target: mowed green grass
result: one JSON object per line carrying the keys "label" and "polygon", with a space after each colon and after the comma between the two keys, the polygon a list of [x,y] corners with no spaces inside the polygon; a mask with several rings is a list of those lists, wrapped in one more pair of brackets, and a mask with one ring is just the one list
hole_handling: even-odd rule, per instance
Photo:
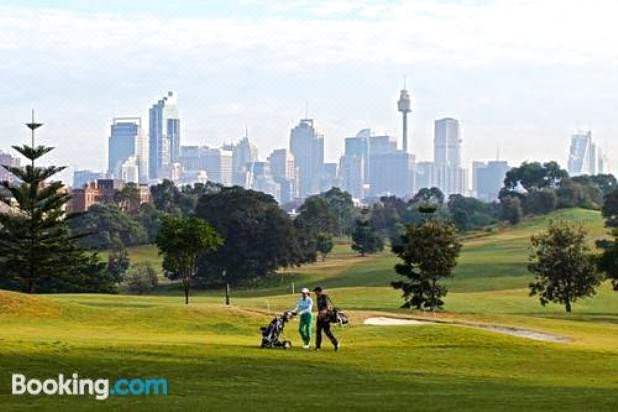
{"label": "mowed green grass", "polygon": [[[129,256],[130,261],[133,263],[149,263],[156,268],[160,268],[162,263],[162,257],[159,255],[157,247],[154,245],[141,245],[137,246],[132,246],[127,248]],[[108,257],[109,253],[108,251],[103,251],[99,253],[100,258],[106,261]]]}
{"label": "mowed green grass", "polygon": [[[549,218],[580,221],[587,225],[593,238],[605,235],[601,217],[595,212],[575,210],[558,212],[549,217],[530,220],[517,227],[466,238],[459,265],[448,294],[444,312],[433,314],[401,310],[399,293],[387,285],[396,277],[392,270],[395,259],[386,253],[361,259],[341,244],[327,261],[275,275],[258,290],[233,290],[233,307],[224,307],[221,291],[198,291],[188,306],[183,305],[180,291],[168,290],[162,296],[82,295],[29,296],[0,291],[0,410],[283,410],[321,409],[339,411],[374,410],[557,410],[561,411],[618,410],[618,295],[605,283],[596,297],[576,303],[573,314],[565,314],[557,304],[542,308],[536,299],[527,296],[527,245],[530,234],[544,229]],[[294,320],[285,330],[295,346],[291,351],[259,349],[259,326],[267,323],[274,313],[292,307],[297,297],[291,294],[291,281],[298,287],[323,284],[338,305],[350,312],[352,325],[334,330],[344,344],[337,354],[326,344],[322,353],[301,350]],[[16,397],[10,395],[10,375],[13,371],[40,378],[77,372],[84,377],[164,377],[170,381],[169,397],[114,397],[104,401],[78,397]],[[569,343],[542,342],[449,324],[385,327],[362,325],[363,318],[374,315],[413,316],[449,322],[487,323],[532,329],[571,338]],[[143,258],[152,258],[153,249],[143,248]]]}

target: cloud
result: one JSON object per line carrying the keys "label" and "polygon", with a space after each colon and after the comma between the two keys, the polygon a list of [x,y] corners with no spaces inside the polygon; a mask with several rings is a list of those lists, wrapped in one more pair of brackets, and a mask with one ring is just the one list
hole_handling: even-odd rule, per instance
{"label": "cloud", "polygon": [[[616,97],[607,91],[615,90],[617,77],[609,75],[618,67],[618,26],[614,22],[618,4],[613,0],[563,0],[427,1],[305,0],[273,1],[243,0],[225,14],[185,8],[182,13],[98,11],[0,6],[0,79],[0,95],[12,103],[0,109],[0,134],[19,137],[20,130],[5,127],[35,102],[45,109],[49,127],[44,130],[59,143],[71,143],[75,153],[89,142],[83,157],[70,152],[65,158],[82,166],[96,161],[102,164],[108,120],[117,115],[144,113],[149,104],[170,88],[180,92],[186,139],[195,144],[206,135],[209,144],[237,137],[246,123],[266,150],[287,145],[289,128],[309,100],[319,124],[326,132],[330,160],[336,159],[343,138],[361,128],[382,125],[396,131],[399,125],[394,106],[401,73],[408,73],[417,104],[413,116],[415,144],[425,144],[424,158],[430,157],[432,119],[443,114],[461,116],[469,141],[478,145],[466,148],[474,156],[488,157],[495,151],[493,140],[525,142],[508,154],[528,159],[532,150],[548,156],[547,149],[534,146],[537,136],[547,134],[560,159],[566,151],[569,129],[591,119],[611,137]],[[239,12],[243,8],[260,11],[254,16]]]}
{"label": "cloud", "polygon": [[137,56],[145,66],[154,63],[147,55],[162,59],[166,57],[210,62],[222,66],[248,64],[276,71],[298,70],[310,65],[369,63],[374,64],[410,64],[418,62],[480,66],[508,62],[542,65],[618,64],[618,49],[614,47],[614,40],[618,34],[614,19],[618,6],[612,1],[600,0],[587,2],[585,7],[577,0],[495,1],[487,4],[463,3],[440,3],[433,1],[402,2],[389,7],[381,3],[338,1],[325,2],[289,2],[286,15],[273,5],[272,14],[254,19],[200,16],[156,16],[128,14],[96,14],[52,9],[0,8],[0,50],[42,50],[68,59],[74,64],[88,65],[90,55],[103,53],[130,61]]}

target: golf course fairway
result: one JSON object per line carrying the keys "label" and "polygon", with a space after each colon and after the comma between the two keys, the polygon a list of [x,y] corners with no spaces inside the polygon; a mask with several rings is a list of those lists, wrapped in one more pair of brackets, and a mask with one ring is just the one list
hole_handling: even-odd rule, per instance
{"label": "golf course fairway", "polygon": [[[195,291],[188,306],[184,304],[181,291],[173,285],[163,285],[157,295],[28,295],[0,290],[0,411],[144,410],[231,411],[357,410],[378,411],[500,410],[505,411],[618,411],[618,294],[605,282],[596,296],[577,302],[569,315],[558,305],[541,306],[537,298],[528,296],[527,285],[532,278],[526,269],[530,234],[544,230],[550,219],[565,219],[585,224],[591,242],[606,235],[599,212],[573,209],[524,221],[520,226],[467,235],[442,313],[426,313],[400,309],[401,297],[388,283],[397,278],[392,268],[396,260],[389,252],[360,258],[342,244],[325,262],[281,271],[256,288],[233,291],[231,306],[224,306],[222,291]],[[297,298],[291,291],[292,282],[296,288],[320,285],[351,318],[350,326],[333,328],[343,347],[336,353],[326,341],[321,352],[302,350],[297,332],[297,319],[286,326],[285,335],[295,344],[291,350],[259,349],[260,329],[276,314],[293,307]],[[74,373],[91,378],[165,378],[169,384],[167,396],[112,396],[102,401],[90,396],[16,396],[11,394],[11,375],[15,372],[40,380]],[[461,327],[465,324],[518,328],[564,337],[566,341],[554,342],[509,335],[478,327]],[[363,324],[370,317],[429,319],[432,323],[384,326]],[[142,246],[136,256],[157,262],[156,252]]]}

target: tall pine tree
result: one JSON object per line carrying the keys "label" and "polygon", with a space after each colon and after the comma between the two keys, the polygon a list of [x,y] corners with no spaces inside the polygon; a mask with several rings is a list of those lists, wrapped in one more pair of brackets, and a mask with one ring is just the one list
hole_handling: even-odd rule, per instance
{"label": "tall pine tree", "polygon": [[61,181],[48,180],[65,168],[56,166],[38,167],[35,162],[54,148],[35,144],[35,131],[43,124],[35,122],[33,111],[32,122],[25,124],[31,131],[31,145],[13,146],[15,150],[25,157],[29,162],[23,167],[2,166],[18,178],[18,183],[1,182],[4,194],[0,195],[0,199],[10,207],[10,212],[0,213],[0,287],[19,290],[29,293],[39,292],[88,291],[113,291],[114,286],[105,270],[105,264],[98,261],[95,255],[86,254],[75,245],[76,236],[70,236],[66,223],[71,217],[66,215],[65,208],[70,199],[70,195]]}

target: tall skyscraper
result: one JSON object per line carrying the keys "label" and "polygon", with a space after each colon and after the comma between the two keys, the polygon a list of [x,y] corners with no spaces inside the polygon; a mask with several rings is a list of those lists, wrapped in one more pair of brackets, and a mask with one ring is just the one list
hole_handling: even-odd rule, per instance
{"label": "tall skyscraper", "polygon": [[156,179],[160,177],[161,173],[164,169],[168,168],[174,163],[179,161],[180,153],[180,121],[177,106],[177,97],[171,90],[168,94],[151,107],[149,111],[149,175],[150,179]]}
{"label": "tall skyscraper", "polygon": [[503,186],[504,179],[506,174],[511,168],[506,161],[501,161],[497,160],[485,163],[479,162],[475,162],[475,167],[476,165],[474,176],[475,181],[473,185],[478,199],[488,202],[497,200],[499,195],[500,190]]}
{"label": "tall skyscraper", "polygon": [[430,188],[434,186],[435,178],[435,170],[434,163],[430,161],[425,161],[416,163],[415,168],[415,181],[414,192],[418,192],[421,188]]}
{"label": "tall skyscraper", "polygon": [[339,174],[339,167],[338,163],[324,163],[320,180],[320,192],[325,192],[329,190],[334,187],[340,187],[340,182],[338,178]]}
{"label": "tall skyscraper", "polygon": [[399,150],[388,153],[378,153],[370,156],[370,160],[371,166],[369,170],[369,188],[371,196],[376,197],[387,195],[394,195],[400,197],[407,197],[411,195],[414,187],[414,157],[409,153]]}
{"label": "tall skyscraper", "polygon": [[468,190],[467,170],[461,167],[462,162],[461,149],[462,140],[460,133],[460,126],[458,120],[451,118],[443,118],[435,121],[434,128],[434,180],[433,184],[442,190],[446,195],[455,194],[466,194]]}
{"label": "tall skyscraper", "polygon": [[295,161],[294,156],[291,152],[286,149],[277,149],[272,152],[268,158],[270,165],[271,171],[274,177],[282,177],[288,179],[293,180],[295,176]]}
{"label": "tall skyscraper", "polygon": [[295,160],[293,155],[288,149],[277,149],[272,152],[268,158],[268,160],[273,178],[280,186],[280,203],[286,203],[291,201],[298,197],[296,171]]}
{"label": "tall skyscraper", "polygon": [[342,189],[348,192],[355,199],[361,200],[365,198],[365,190],[367,178],[365,176],[364,158],[360,155],[346,155],[341,156],[339,170],[339,177],[342,185]]}
{"label": "tall skyscraper", "polygon": [[[139,175],[145,177],[145,170],[147,162],[145,156],[145,144],[140,117],[123,117],[121,118],[114,118],[110,130],[110,134],[108,146],[108,173],[110,177],[118,179],[122,178],[122,166],[132,156]],[[143,166],[144,170],[140,170]]]}
{"label": "tall skyscraper", "polygon": [[592,140],[591,131],[579,132],[571,137],[571,142],[568,163],[568,171],[571,176],[575,176],[584,174],[593,175],[603,173],[604,164],[603,157],[601,150]]}
{"label": "tall skyscraper", "polygon": [[296,166],[298,171],[299,191],[299,197],[304,198],[310,195],[319,193],[320,187],[320,182],[324,161],[324,137],[315,130],[313,119],[301,119],[298,125],[291,130],[290,137],[290,150],[294,156]]}
{"label": "tall skyscraper", "polygon": [[460,126],[458,120],[451,118],[443,118],[445,119],[436,120],[434,126],[434,163],[438,166],[442,166],[446,165],[456,167],[461,167],[461,145],[462,141],[460,135]]}
{"label": "tall skyscraper", "polygon": [[408,115],[411,111],[411,100],[408,92],[404,83],[404,87],[400,93],[400,97],[398,101],[398,111],[402,113],[402,148],[404,152],[408,152]]}
{"label": "tall skyscraper", "polygon": [[251,172],[252,164],[258,161],[258,149],[256,145],[250,142],[247,135],[232,147],[233,159],[233,184],[245,187],[247,186],[247,174]]}
{"label": "tall skyscraper", "polygon": [[[341,165],[346,168],[340,171],[346,174],[345,179],[343,173],[341,176],[342,184],[348,182],[354,186],[355,194],[364,193],[366,196],[370,181],[371,160],[373,155],[392,153],[397,151],[397,143],[387,135],[375,136],[370,129],[362,129],[353,137],[349,137],[345,139],[345,153],[344,155],[346,164]],[[358,175],[359,171],[355,166],[359,164],[359,160],[353,160],[353,157],[359,157],[363,168],[362,175]],[[358,183],[360,181],[363,189],[359,192]],[[350,173],[356,173],[355,177]]]}

